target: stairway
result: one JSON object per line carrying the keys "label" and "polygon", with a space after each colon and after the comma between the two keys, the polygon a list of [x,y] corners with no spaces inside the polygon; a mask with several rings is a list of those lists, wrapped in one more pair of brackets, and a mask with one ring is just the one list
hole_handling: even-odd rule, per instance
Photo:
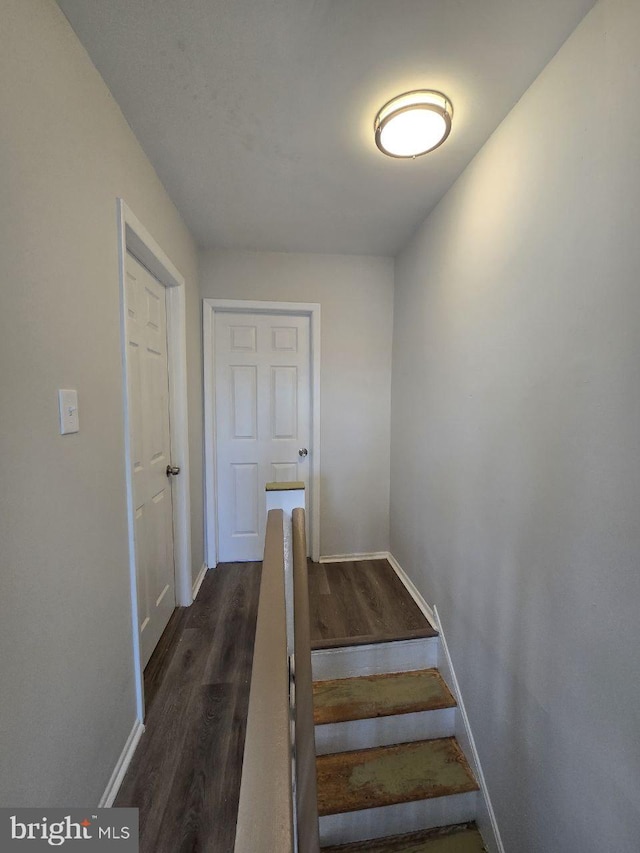
{"label": "stairway", "polygon": [[486,849],[474,823],[478,785],[472,771],[454,735],[456,701],[436,668],[439,637],[319,650],[312,652],[319,825],[323,853],[481,853]]}

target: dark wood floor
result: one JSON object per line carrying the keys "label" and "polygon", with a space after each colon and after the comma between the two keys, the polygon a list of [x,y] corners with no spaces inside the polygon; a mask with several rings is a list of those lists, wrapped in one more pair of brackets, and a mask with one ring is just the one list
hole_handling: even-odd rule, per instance
{"label": "dark wood floor", "polygon": [[437,635],[386,559],[333,563],[309,563],[309,581],[311,640],[313,649],[317,649],[422,637],[431,637]]}
{"label": "dark wood floor", "polygon": [[[222,564],[207,574],[195,604],[175,611],[145,671],[146,728],[114,805],[138,807],[140,811],[140,853],[233,853],[260,582],[260,563]],[[309,564],[311,634],[313,648],[319,648],[436,635],[385,559],[353,563]]]}
{"label": "dark wood floor", "polygon": [[234,844],[260,578],[260,563],[222,565],[207,574],[197,599],[191,608],[176,611],[144,675],[152,694],[147,696],[146,728],[114,805],[139,807],[141,853],[232,853]]}

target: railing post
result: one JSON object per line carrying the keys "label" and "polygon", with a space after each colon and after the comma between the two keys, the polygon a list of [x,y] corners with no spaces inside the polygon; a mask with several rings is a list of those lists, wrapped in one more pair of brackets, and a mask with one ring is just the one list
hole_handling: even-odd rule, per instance
{"label": "railing post", "polygon": [[320,853],[317,809],[309,612],[304,487],[303,483],[267,484],[267,523],[243,766],[234,853]]}
{"label": "railing post", "polygon": [[301,481],[294,482],[270,482],[265,485],[266,497],[266,506],[267,512],[272,509],[282,509],[285,514],[291,519],[293,509],[298,508],[306,509],[305,502],[305,484]]}
{"label": "railing post", "polygon": [[270,482],[266,484],[266,507],[267,513],[275,509],[283,511],[284,521],[284,560],[287,639],[287,653],[290,658],[294,653],[294,596],[291,534],[292,514],[294,509],[299,508],[305,509],[305,487],[303,481],[293,482]]}
{"label": "railing post", "polygon": [[294,814],[298,853],[320,853],[316,779],[316,753],[314,731],[312,672],[309,608],[307,551],[305,528],[305,511],[301,508],[294,508],[292,515],[292,540],[294,599],[294,647],[296,700],[294,711],[295,758],[295,795]]}
{"label": "railing post", "polygon": [[283,562],[283,512],[275,511],[268,514],[251,683],[234,853],[294,853],[295,847],[291,773],[289,688],[288,684]]}

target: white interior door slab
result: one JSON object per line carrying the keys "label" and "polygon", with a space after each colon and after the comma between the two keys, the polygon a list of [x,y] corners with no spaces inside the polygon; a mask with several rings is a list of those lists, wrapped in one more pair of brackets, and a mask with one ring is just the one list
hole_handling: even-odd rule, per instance
{"label": "white interior door slab", "polygon": [[175,582],[171,482],[167,475],[167,467],[170,463],[170,431],[165,288],[132,256],[127,254],[126,263],[127,357],[127,376],[131,441],[131,471],[135,509],[135,538],[141,665],[146,665],[175,607]]}
{"label": "white interior door slab", "polygon": [[266,482],[304,482],[308,494],[311,448],[310,317],[276,314],[215,312],[215,392],[219,559],[226,562],[262,560],[266,519],[264,490]]}

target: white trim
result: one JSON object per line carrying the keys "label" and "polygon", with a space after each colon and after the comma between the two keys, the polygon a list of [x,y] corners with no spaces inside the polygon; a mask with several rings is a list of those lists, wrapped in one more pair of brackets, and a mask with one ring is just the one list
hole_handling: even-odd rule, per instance
{"label": "white trim", "polygon": [[469,822],[475,818],[478,791],[473,791],[422,800],[364,809],[357,811],[319,816],[320,843],[322,847],[349,843],[414,832],[426,829]]}
{"label": "white trim", "polygon": [[180,466],[180,474],[172,479],[172,491],[176,602],[177,606],[189,606],[192,602],[191,574],[192,570],[191,534],[190,480],[188,425],[186,335],[186,303],[185,286],[167,288],[166,296],[167,310],[168,364],[170,395],[171,452],[172,463]]}
{"label": "white trim", "polygon": [[361,719],[315,725],[315,742],[317,755],[329,754],[452,736],[454,732],[455,718],[455,707]]}
{"label": "white trim", "polygon": [[134,523],[135,511],[130,463],[130,429],[127,376],[126,316],[126,256],[128,250],[166,287],[168,363],[170,395],[171,451],[173,464],[180,465],[181,472],[172,485],[176,605],[185,606],[192,604],[189,452],[188,433],[185,280],[160,247],[122,199],[117,198],[117,209],[120,299],[121,350],[124,409],[125,466],[128,518],[130,588],[132,618],[132,637],[137,714],[140,722],[144,719],[144,692],[138,627],[137,582]]}
{"label": "white trim", "polygon": [[217,525],[218,511],[216,481],[216,453],[217,439],[214,402],[214,393],[207,393],[207,389],[214,389],[214,327],[215,315],[213,310],[207,310],[206,300],[203,300],[203,374],[204,392],[203,396],[204,418],[205,489],[204,504],[205,560],[208,568],[215,568],[218,562],[217,555]]}
{"label": "white trim", "polygon": [[319,303],[303,303],[203,298],[204,399],[205,487],[205,554],[208,567],[216,567],[218,560],[217,525],[216,450],[214,385],[215,375],[214,363],[215,347],[214,343],[215,335],[214,321],[216,312],[240,312],[308,316],[310,320],[311,346],[311,415],[312,445],[309,496],[309,506],[311,549],[312,560],[318,562],[320,550],[320,377],[321,343],[320,331],[321,307]]}
{"label": "white trim", "polygon": [[419,608],[433,627],[436,628],[435,616],[432,608],[426,601],[407,573],[401,566],[392,554],[389,551],[386,556],[390,564],[405,587]]}
{"label": "white trim", "polygon": [[435,626],[439,632],[440,638],[440,646],[444,660],[438,662],[438,669],[452,691],[458,704],[456,716],[456,737],[470,762],[474,773],[480,787],[478,807],[478,815],[476,819],[484,841],[488,844],[491,853],[505,853],[497,822],[468,717],[442,625],[437,609],[434,605]]}
{"label": "white trim", "polygon": [[192,601],[195,601],[208,569],[208,567],[204,561],[198,575],[196,579],[193,584],[192,591]]}
{"label": "white trim", "polygon": [[146,728],[139,719],[136,719],[104,792],[98,804],[98,808],[108,808],[112,806],[140,739]]}
{"label": "white trim", "polygon": [[387,559],[389,555],[385,550],[380,552],[343,554],[321,556],[317,562],[323,563],[352,562],[364,560],[383,559]]}
{"label": "white trim", "polygon": [[313,680],[320,681],[390,673],[415,671],[436,667],[438,662],[438,637],[430,637],[405,640],[395,640],[379,643],[311,650]]}

